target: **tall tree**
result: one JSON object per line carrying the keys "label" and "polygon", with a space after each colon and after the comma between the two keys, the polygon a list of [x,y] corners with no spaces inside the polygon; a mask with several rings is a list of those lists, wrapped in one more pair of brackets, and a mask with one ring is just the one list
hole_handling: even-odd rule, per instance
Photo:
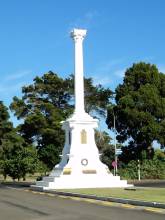
{"label": "tall tree", "polygon": [[148,151],[148,157],[152,157],[153,153],[152,144],[155,139],[160,143],[161,147],[165,147],[165,83],[165,75],[162,73],[160,73],[155,65],[148,64],[141,62],[133,65],[132,67],[126,70],[124,79],[122,84],[119,85],[116,89],[116,95],[115,97],[116,105],[109,107],[108,112],[107,121],[106,119],[107,124],[110,129],[114,126],[113,121],[114,114],[116,119],[116,129],[118,133],[117,137],[118,141],[122,143],[128,140],[128,147],[123,149],[123,156],[126,162],[133,159],[140,157],[142,149]]}

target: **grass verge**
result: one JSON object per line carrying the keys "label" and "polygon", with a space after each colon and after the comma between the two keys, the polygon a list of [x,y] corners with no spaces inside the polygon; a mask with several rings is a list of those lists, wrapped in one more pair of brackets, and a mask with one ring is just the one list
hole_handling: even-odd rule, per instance
{"label": "grass verge", "polygon": [[92,195],[108,197],[121,198],[137,200],[153,202],[165,203],[165,189],[163,188],[136,188],[136,190],[135,191],[131,190],[125,190],[121,188],[102,188],[98,189],[77,189],[59,190],[60,191],[76,193]]}

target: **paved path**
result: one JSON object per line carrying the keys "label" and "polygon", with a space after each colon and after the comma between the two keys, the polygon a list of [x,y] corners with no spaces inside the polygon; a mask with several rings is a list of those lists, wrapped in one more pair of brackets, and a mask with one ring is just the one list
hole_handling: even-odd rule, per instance
{"label": "paved path", "polygon": [[138,210],[132,208],[128,205],[123,206],[123,208],[119,207],[115,207],[113,204],[104,202],[98,204],[87,201],[79,201],[79,199],[73,200],[65,197],[52,195],[53,194],[47,194],[29,191],[26,189],[17,188],[17,189],[7,187],[0,185],[0,220],[133,220],[165,220],[165,215],[156,213],[150,211]]}

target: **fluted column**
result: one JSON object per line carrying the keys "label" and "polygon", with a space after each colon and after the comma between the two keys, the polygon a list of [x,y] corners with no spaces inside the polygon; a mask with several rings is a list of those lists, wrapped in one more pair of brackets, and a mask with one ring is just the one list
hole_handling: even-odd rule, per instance
{"label": "fluted column", "polygon": [[88,31],[81,29],[73,29],[72,33],[71,31],[71,36],[74,41],[75,51],[75,65],[74,76],[75,80],[74,84],[75,98],[75,114],[80,116],[85,112],[84,103],[84,85],[83,66],[83,41],[86,35],[86,32]]}

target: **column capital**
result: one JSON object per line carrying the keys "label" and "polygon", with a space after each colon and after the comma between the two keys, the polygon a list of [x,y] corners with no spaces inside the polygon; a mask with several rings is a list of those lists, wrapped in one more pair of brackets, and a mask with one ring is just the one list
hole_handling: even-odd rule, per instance
{"label": "column capital", "polygon": [[88,30],[82,29],[74,29],[70,32],[72,33],[70,34],[72,39],[75,41],[78,40],[83,40],[85,38],[87,31]]}

